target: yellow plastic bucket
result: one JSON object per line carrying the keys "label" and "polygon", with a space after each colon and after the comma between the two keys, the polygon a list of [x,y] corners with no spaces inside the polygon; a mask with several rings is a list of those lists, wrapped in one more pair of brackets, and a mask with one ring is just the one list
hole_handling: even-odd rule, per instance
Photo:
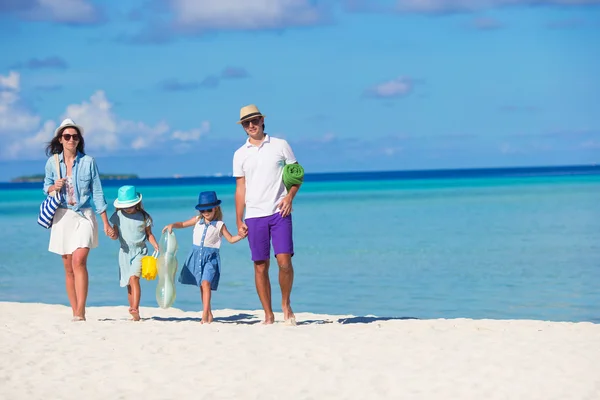
{"label": "yellow plastic bucket", "polygon": [[156,251],[150,256],[144,256],[142,259],[142,278],[149,280],[154,280],[157,275],[157,257],[158,253]]}

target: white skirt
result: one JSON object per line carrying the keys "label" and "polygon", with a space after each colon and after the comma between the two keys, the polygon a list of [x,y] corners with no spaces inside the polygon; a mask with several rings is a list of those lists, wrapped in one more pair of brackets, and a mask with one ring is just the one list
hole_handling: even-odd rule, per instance
{"label": "white skirt", "polygon": [[91,208],[85,208],[81,210],[85,217],[72,210],[63,208],[57,208],[54,218],[51,229],[49,245],[48,251],[61,255],[66,255],[71,254],[78,248],[94,248],[98,246],[98,228],[95,214]]}

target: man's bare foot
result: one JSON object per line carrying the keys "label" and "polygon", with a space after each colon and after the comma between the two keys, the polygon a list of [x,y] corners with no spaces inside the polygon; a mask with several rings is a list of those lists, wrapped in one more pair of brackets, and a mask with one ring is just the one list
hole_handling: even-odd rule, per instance
{"label": "man's bare foot", "polygon": [[287,325],[295,326],[296,324],[295,314],[294,314],[290,305],[282,305],[282,307],[284,318],[284,323]]}
{"label": "man's bare foot", "polygon": [[291,307],[288,303],[288,305],[283,305],[282,303],[282,308],[284,319],[285,320],[287,320],[291,318],[295,318],[295,316]]}
{"label": "man's bare foot", "polygon": [[272,313],[269,315],[265,314],[265,319],[262,323],[263,325],[267,325],[274,324],[274,319],[275,321],[274,314]]}

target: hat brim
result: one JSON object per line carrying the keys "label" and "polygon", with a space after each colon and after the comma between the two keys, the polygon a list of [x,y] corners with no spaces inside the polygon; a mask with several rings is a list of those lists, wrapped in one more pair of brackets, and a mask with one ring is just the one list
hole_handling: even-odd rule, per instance
{"label": "hat brim", "polygon": [[237,124],[242,124],[244,121],[253,119],[257,117],[260,117],[265,118],[266,116],[262,114],[258,113],[260,114],[251,114],[247,116],[246,116],[238,121],[237,120]]}
{"label": "hat brim", "polygon": [[138,197],[137,199],[129,201],[125,201],[121,202],[117,199],[113,203],[115,208],[128,208],[136,205],[142,201],[142,195],[141,193],[137,193]]}
{"label": "hat brim", "polygon": [[217,200],[216,202],[208,204],[198,204],[195,208],[196,210],[201,211],[210,209],[220,205],[221,204],[221,200]]}
{"label": "hat brim", "polygon": [[67,125],[62,125],[58,127],[55,131],[55,136],[58,136],[59,132],[61,132],[65,129],[71,127],[75,128],[79,131],[80,135],[83,135],[84,134],[84,130],[80,125],[74,124],[65,124]]}

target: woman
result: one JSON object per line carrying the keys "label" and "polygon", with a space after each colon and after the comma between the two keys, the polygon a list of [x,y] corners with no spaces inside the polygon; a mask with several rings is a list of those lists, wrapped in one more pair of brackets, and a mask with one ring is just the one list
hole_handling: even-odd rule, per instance
{"label": "woman", "polygon": [[[90,249],[98,246],[98,229],[95,215],[91,207],[91,201],[93,201],[96,211],[101,217],[104,225],[104,231],[107,236],[113,236],[114,232],[109,223],[106,213],[107,205],[103,192],[95,160],[84,152],[83,128],[74,123],[71,119],[65,119],[55,131],[55,135],[46,148],[46,153],[49,157],[45,167],[44,194],[54,191],[62,191],[64,201],[56,211],[52,224],[48,251],[61,255],[66,273],[66,290],[73,313],[73,321],[85,321],[85,311],[88,288],[87,258]],[[58,154],[60,169],[60,177],[57,176],[56,163],[53,154]]]}

